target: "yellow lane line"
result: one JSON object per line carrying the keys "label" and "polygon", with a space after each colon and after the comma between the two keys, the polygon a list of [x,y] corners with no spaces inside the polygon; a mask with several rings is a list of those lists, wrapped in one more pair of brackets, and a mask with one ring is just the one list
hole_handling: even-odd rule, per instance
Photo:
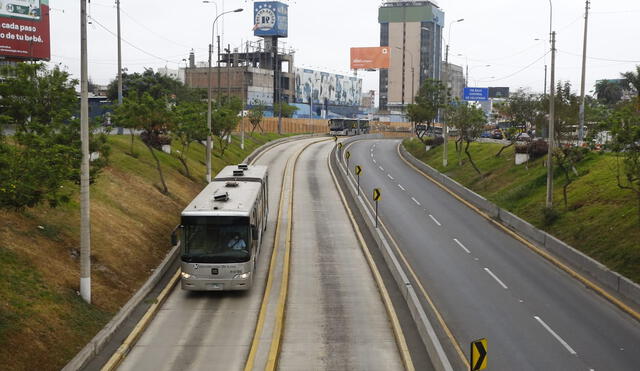
{"label": "yellow lane line", "polygon": [[154,303],[149,308],[139,322],[121,345],[102,368],[101,371],[109,371],[117,369],[121,363],[140,337],[142,333],[147,327],[155,316],[156,313],[178,281],[180,276],[180,269],[178,269],[169,282],[161,292]]}
{"label": "yellow lane line", "polygon": [[610,302],[640,322],[640,314],[629,306],[596,284],[556,258],[549,253],[536,246],[515,232],[494,219],[484,212],[459,196],[442,184],[416,167],[403,157],[400,151],[401,142],[397,148],[398,154],[403,161],[424,177],[429,180],[483,217],[542,257],[550,262],[596,292]]}
{"label": "yellow lane line", "polygon": [[382,297],[385,308],[390,319],[397,347],[400,353],[405,370],[410,371],[415,370],[405,338],[396,313],[380,273],[368,249],[360,229],[346,200],[344,193],[340,187],[334,171],[330,163],[330,154],[327,160],[327,164],[332,176],[334,183],[339,194],[343,205],[349,217],[352,227],[356,234],[362,251],[366,259],[379,291]]}
{"label": "yellow lane line", "polygon": [[[462,349],[459,343],[446,323],[443,317],[430,296],[410,263],[400,248],[399,245],[387,227],[382,216],[378,216],[379,222],[386,234],[389,237],[396,252],[409,271],[412,278],[418,286],[419,290],[431,308],[431,309],[451,343],[454,347],[460,359],[468,368],[470,367],[469,362]],[[370,208],[373,213],[374,207],[369,199],[365,197],[366,202]],[[352,142],[349,147],[354,144]]]}
{"label": "yellow lane line", "polygon": [[259,345],[260,339],[264,326],[267,308],[274,278],[274,272],[277,260],[278,250],[278,246],[280,238],[281,218],[284,205],[284,195],[287,170],[289,166],[290,159],[289,157],[285,165],[282,177],[280,197],[274,241],[272,249],[272,253],[266,285],[254,334],[250,350],[244,370],[249,371],[253,370],[256,355]]}
{"label": "yellow lane line", "polygon": [[276,315],[274,331],[273,330],[271,345],[265,370],[271,371],[276,370],[278,363],[281,348],[282,338],[284,330],[285,310],[287,298],[289,282],[290,262],[291,247],[293,224],[293,207],[296,167],[301,154],[312,145],[328,141],[334,139],[326,139],[309,143],[299,150],[295,157],[292,168],[290,180],[290,193],[288,209],[288,226],[287,235],[285,241],[285,252],[283,266],[281,286],[278,305]]}

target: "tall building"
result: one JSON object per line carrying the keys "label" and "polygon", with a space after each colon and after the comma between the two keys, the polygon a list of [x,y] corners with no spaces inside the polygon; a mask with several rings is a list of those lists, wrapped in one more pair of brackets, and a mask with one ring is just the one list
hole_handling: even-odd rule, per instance
{"label": "tall building", "polygon": [[[448,82],[447,86],[449,87],[450,91],[452,97],[456,97],[461,100],[463,99],[463,91],[466,85],[465,77],[463,68],[464,67],[450,63],[448,65],[448,74],[447,78]],[[442,64],[443,70],[447,70],[447,65],[443,60]]]}
{"label": "tall building", "polygon": [[444,14],[437,5],[430,1],[412,0],[387,0],[379,9],[380,37],[380,46],[390,46],[390,68],[380,70],[380,110],[393,113],[403,111],[407,104],[411,103],[415,94],[427,78],[440,79],[441,75],[442,47],[442,31],[444,23]]}

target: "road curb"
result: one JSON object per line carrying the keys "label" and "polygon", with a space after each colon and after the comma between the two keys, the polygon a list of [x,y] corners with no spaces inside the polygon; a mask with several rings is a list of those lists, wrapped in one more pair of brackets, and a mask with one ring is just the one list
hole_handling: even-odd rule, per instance
{"label": "road curb", "polygon": [[[484,213],[497,223],[513,232],[535,247],[543,250],[569,267],[578,271],[619,296],[631,302],[633,306],[640,306],[640,285],[632,281],[616,272],[611,270],[599,262],[544,231],[539,229],[510,212],[501,208],[416,158],[404,148],[404,144],[399,144],[399,150],[401,157],[418,169],[422,171],[442,186],[465,201],[471,204]],[[600,288],[571,272],[568,273],[586,283],[612,303],[639,320],[640,316],[635,310],[618,301],[615,297],[611,297]],[[555,265],[560,266],[556,262],[552,261]]]}
{"label": "road curb", "polygon": [[[111,340],[114,333],[120,329],[123,324],[146,297],[165,276],[171,265],[175,263],[179,256],[179,246],[174,246],[155,270],[143,285],[123,306],[118,312],[94,337],[84,348],[79,351],[73,359],[66,364],[62,371],[73,371],[80,370],[86,366],[89,362],[101,352],[106,344]],[[277,145],[292,141],[318,136],[321,136],[325,134],[312,134],[310,135],[302,135],[283,138],[268,142],[254,150],[244,161],[248,163],[269,149]]]}

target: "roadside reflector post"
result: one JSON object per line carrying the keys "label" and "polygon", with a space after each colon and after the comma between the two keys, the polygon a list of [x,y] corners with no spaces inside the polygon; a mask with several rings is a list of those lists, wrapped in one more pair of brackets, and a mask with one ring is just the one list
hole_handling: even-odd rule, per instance
{"label": "roadside reflector post", "polygon": [[350,151],[346,151],[345,155],[347,163],[347,170],[348,172],[349,164],[349,160],[351,156],[351,155]]}
{"label": "roadside reflector post", "polygon": [[487,344],[487,340],[488,339],[484,338],[471,342],[470,365],[470,371],[477,371],[486,369],[487,365],[487,358],[488,349]]}
{"label": "roadside reflector post", "polygon": [[362,172],[362,169],[360,165],[356,165],[355,170],[355,172],[357,176],[357,185],[358,197],[360,194],[360,176]]}
{"label": "roadside reflector post", "polygon": [[373,191],[373,199],[375,202],[375,228],[378,228],[378,207],[379,201],[381,198],[381,193],[380,189],[376,188]]}

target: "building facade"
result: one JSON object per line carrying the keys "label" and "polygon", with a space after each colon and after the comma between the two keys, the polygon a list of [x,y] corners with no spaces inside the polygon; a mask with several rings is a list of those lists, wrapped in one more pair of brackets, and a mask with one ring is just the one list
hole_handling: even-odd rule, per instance
{"label": "building facade", "polygon": [[379,9],[380,37],[380,46],[388,46],[390,50],[390,68],[380,70],[380,110],[392,113],[404,110],[407,104],[412,102],[415,94],[426,79],[441,79],[442,43],[442,33],[444,22],[444,14],[437,5],[429,1],[411,0],[387,0]]}
{"label": "building facade", "polygon": [[448,66],[445,62],[441,62],[444,69],[443,74],[444,79],[444,71],[446,71],[448,84],[447,85],[450,91],[452,98],[457,98],[462,101],[463,97],[464,87],[466,87],[466,81],[463,67],[453,64],[449,63]]}

